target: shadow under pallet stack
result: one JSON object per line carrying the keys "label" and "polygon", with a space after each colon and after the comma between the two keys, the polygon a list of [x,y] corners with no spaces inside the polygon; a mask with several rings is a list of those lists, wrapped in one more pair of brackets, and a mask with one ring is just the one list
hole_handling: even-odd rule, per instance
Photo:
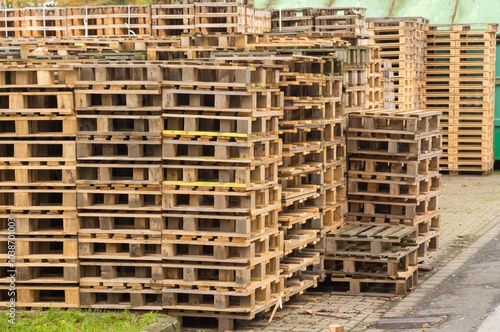
{"label": "shadow under pallet stack", "polygon": [[161,79],[162,75],[159,65],[129,62],[101,62],[76,65],[78,80],[75,85],[75,97],[78,127],[77,136],[77,199],[80,228],[78,234],[80,265],[80,296],[82,308],[151,310],[162,310],[162,263],[161,240],[163,226],[161,205],[162,155]]}
{"label": "shadow under pallet stack", "polygon": [[437,249],[439,232],[438,198],[440,183],[438,160],[441,154],[441,137],[439,133],[439,112],[386,110],[382,109],[350,113],[347,139],[348,165],[348,202],[347,227],[331,233],[327,236],[327,255],[325,259],[325,268],[332,277],[332,281],[339,292],[348,292],[352,294],[371,294],[392,293],[396,295],[404,295],[417,284],[418,262],[426,256],[429,250]]}
{"label": "shadow under pallet stack", "polygon": [[427,30],[428,47],[426,55],[426,109],[440,111],[444,114],[441,118],[441,128],[443,135],[443,156],[440,163],[441,169],[452,174],[471,173],[478,173],[487,174],[493,170],[494,162],[493,143],[496,38],[498,25],[430,25]]}
{"label": "shadow under pallet stack", "polygon": [[163,139],[163,156],[165,180],[162,187],[163,197],[163,211],[166,227],[162,232],[162,263],[165,273],[163,284],[163,307],[171,315],[180,317],[217,318],[220,330],[232,329],[234,319],[251,320],[257,313],[270,310],[277,302],[282,292],[279,261],[283,253],[283,234],[278,228],[278,214],[281,209],[281,187],[278,183],[278,166],[281,161],[281,141],[278,136],[278,120],[283,114],[283,96],[278,87],[278,69],[273,66],[230,64],[223,61],[209,62],[192,61],[163,64],[163,110],[164,124]]}
{"label": "shadow under pallet stack", "polygon": [[[0,281],[1,294],[0,303],[5,306],[10,300],[6,297],[10,282],[9,264],[7,260],[7,252],[13,250],[16,254],[14,263],[17,298],[16,307],[50,307],[79,308],[79,268],[77,239],[78,225],[76,217],[76,192],[75,188],[76,168],[75,143],[76,125],[72,88],[75,79],[72,67],[53,63],[19,63],[5,63],[0,66],[0,208],[2,214],[0,221],[1,270]],[[15,250],[8,242],[7,234],[15,234]]]}

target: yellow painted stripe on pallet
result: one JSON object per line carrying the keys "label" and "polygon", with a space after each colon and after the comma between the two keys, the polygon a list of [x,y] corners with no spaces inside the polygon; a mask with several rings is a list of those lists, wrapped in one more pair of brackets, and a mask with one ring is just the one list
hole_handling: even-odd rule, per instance
{"label": "yellow painted stripe on pallet", "polygon": [[229,182],[225,183],[221,182],[193,182],[177,181],[173,181],[167,180],[162,182],[163,185],[189,186],[192,187],[210,187],[231,188],[247,188],[247,184],[241,183],[235,183]]}
{"label": "yellow painted stripe on pallet", "polygon": [[179,135],[200,136],[210,136],[227,137],[244,138],[248,138],[248,134],[237,133],[227,132],[220,132],[198,131],[191,131],[171,130],[163,130],[163,135]]}

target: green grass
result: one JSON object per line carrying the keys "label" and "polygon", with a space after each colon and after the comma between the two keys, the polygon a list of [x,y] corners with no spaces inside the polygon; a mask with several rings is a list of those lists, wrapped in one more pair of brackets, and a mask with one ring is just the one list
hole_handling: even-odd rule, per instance
{"label": "green grass", "polygon": [[102,312],[95,310],[70,310],[50,309],[45,311],[18,311],[16,317],[15,324],[9,324],[7,312],[0,312],[0,331],[25,332],[119,332],[123,331],[128,332],[138,332],[156,321],[161,315],[153,312],[140,314],[127,311],[117,312]]}

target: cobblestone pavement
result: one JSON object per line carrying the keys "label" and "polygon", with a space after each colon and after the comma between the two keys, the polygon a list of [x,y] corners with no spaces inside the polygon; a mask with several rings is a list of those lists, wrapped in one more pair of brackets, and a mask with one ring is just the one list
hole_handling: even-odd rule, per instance
{"label": "cobblestone pavement", "polygon": [[[437,269],[420,275],[419,283],[429,278],[452,259],[457,256],[466,248],[495,225],[494,220],[500,221],[500,209],[500,174],[496,173],[489,176],[453,176],[443,175],[441,179],[441,191],[439,199],[442,232],[440,238],[440,244],[441,250],[431,254],[428,262]],[[341,296],[331,294],[327,287],[320,286],[308,292],[285,304],[283,308],[277,312],[271,324],[267,324],[270,312],[263,317],[259,317],[248,323],[236,327],[236,331],[282,331],[325,332],[330,324],[342,324],[346,331],[355,332],[364,331],[399,304],[402,298],[397,297]]]}

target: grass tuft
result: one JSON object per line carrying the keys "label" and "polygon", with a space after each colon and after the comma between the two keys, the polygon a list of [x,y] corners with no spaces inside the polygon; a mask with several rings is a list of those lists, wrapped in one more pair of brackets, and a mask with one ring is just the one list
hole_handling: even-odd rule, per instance
{"label": "grass tuft", "polygon": [[77,310],[50,309],[42,311],[18,311],[14,324],[9,323],[9,316],[0,312],[0,331],[25,332],[119,332],[123,331],[130,332],[139,332],[151,324],[157,321],[161,315],[155,312],[141,313],[133,313],[127,310],[119,312],[105,312],[98,310]]}

